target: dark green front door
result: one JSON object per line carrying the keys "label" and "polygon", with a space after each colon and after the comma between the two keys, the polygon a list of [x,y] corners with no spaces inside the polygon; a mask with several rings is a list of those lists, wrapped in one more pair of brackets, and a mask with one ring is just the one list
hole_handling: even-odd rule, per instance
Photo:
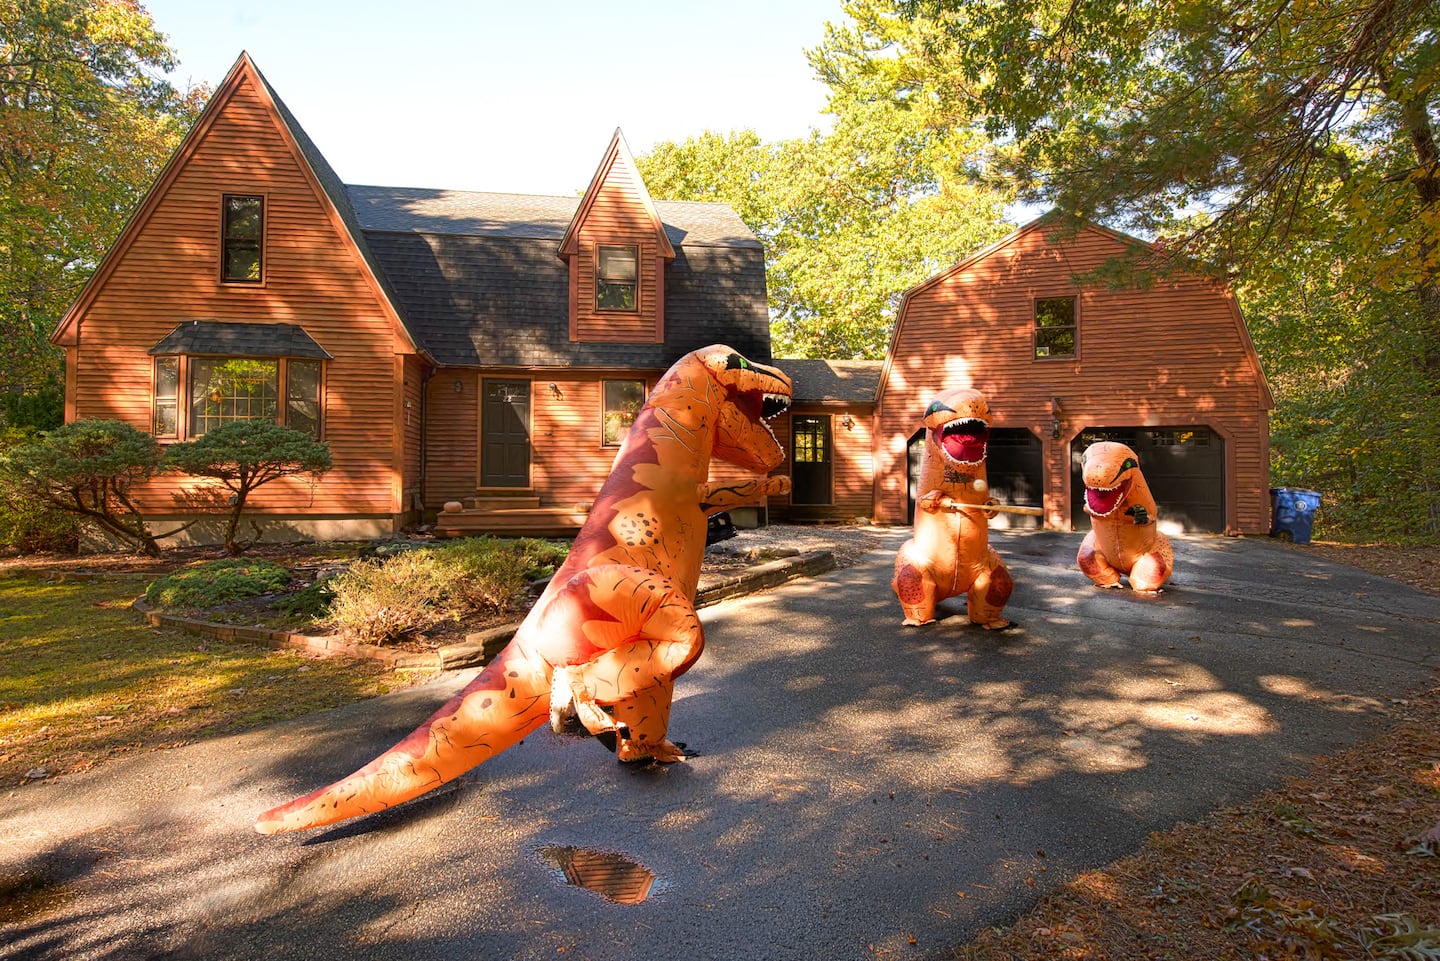
{"label": "dark green front door", "polygon": [[530,484],[530,382],[526,380],[493,379],[485,378],[482,382],[481,441],[481,486],[529,488]]}

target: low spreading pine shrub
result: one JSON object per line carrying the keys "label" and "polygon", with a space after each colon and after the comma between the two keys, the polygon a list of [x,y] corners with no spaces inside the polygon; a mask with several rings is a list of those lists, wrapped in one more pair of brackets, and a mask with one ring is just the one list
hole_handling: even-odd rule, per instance
{"label": "low spreading pine shrub", "polygon": [[284,567],[271,561],[257,560],[228,559],[210,562],[168,574],[153,581],[146,590],[146,599],[152,606],[192,610],[210,609],[235,600],[283,591],[290,581],[290,572]]}

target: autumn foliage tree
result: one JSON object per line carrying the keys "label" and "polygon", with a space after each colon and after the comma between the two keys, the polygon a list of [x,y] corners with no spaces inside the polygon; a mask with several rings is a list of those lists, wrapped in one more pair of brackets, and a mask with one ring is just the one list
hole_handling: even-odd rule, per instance
{"label": "autumn foliage tree", "polygon": [[935,125],[984,134],[988,146],[971,168],[980,179],[1014,186],[1021,199],[1158,240],[1164,265],[1207,263],[1233,281],[1275,388],[1274,482],[1316,488],[1327,494],[1319,524],[1349,537],[1432,538],[1440,535],[1440,208],[1440,36],[1434,0],[1086,0],[850,0],[846,24],[830,27],[818,56],[832,85],[864,89],[895,113],[925,111]]}
{"label": "autumn foliage tree", "polygon": [[175,56],[145,10],[136,0],[0,0],[0,373],[0,388],[21,389],[41,384],[58,374],[61,356],[46,340],[202,107],[206,90],[178,91],[160,75],[174,68]]}

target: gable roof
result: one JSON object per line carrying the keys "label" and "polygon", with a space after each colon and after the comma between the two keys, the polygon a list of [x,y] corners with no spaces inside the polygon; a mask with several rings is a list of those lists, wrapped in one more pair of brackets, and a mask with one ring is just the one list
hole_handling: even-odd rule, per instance
{"label": "gable roof", "polygon": [[242,52],[192,127],[114,243],[50,338],[57,346],[74,343],[75,326],[138,233],[155,210],[237,91],[246,84],[254,85],[291,151],[292,155],[322,202],[327,205],[338,234],[365,266],[366,280],[371,283],[391,321],[417,351],[425,350],[394,306],[394,299],[383,272],[378,269],[339,178],[246,53]]}
{"label": "gable roof", "polygon": [[[78,322],[142,226],[150,217],[240,87],[251,84],[335,226],[337,238],[352,251],[391,321],[418,353],[437,366],[568,366],[665,369],[683,352],[723,339],[748,356],[767,361],[770,356],[763,245],[728,205],[708,202],[653,202],[617,129],[585,198],[427,189],[345,185],[247,54],[243,52],[52,336],[54,344],[74,343]],[[568,337],[568,268],[557,256],[617,164],[628,168],[668,263],[664,291],[667,325],[663,344],[571,343]],[[202,318],[202,322],[218,324],[232,321]]]}
{"label": "gable roof", "polygon": [[[877,396],[884,393],[912,300],[917,295],[949,278],[964,272],[976,264],[996,254],[1034,232],[1053,225],[1068,225],[1077,227],[1079,231],[1099,234],[1127,248],[1153,250],[1153,245],[1139,238],[1091,221],[1066,220],[1063,214],[1053,210],[1024,223],[1013,232],[905,291],[892,333],[880,378]],[[1226,301],[1244,351],[1255,372],[1263,405],[1273,410],[1274,402],[1263,367],[1233,293],[1221,282],[1206,278],[1214,283]],[[1046,243],[1054,247],[1054,242],[1047,238]]]}
{"label": "gable roof", "polygon": [[656,234],[661,256],[671,260],[675,253],[648,192],[640,176],[621,131],[617,128],[603,159],[597,168],[573,218],[560,242],[559,253],[562,258],[567,258],[575,253],[578,245],[578,233],[599,196],[603,186],[617,166],[626,170],[633,179],[639,200],[649,219]]}

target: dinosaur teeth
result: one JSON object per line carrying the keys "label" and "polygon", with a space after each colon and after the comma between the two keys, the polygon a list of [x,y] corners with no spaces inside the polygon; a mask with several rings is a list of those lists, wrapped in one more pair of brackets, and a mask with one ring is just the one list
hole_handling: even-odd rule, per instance
{"label": "dinosaur teeth", "polygon": [[1113,514],[1124,501],[1131,483],[1127,478],[1118,485],[1108,488],[1100,488],[1087,486],[1085,492],[1085,508],[1087,512],[1096,517],[1105,517]]}
{"label": "dinosaur teeth", "polygon": [[790,397],[784,394],[767,392],[763,395],[761,416],[762,420],[769,420],[785,412],[790,406]]}
{"label": "dinosaur teeth", "polygon": [[989,433],[988,423],[978,418],[958,418],[945,423],[938,431],[939,447],[947,458],[961,465],[972,466],[983,462],[986,457]]}

